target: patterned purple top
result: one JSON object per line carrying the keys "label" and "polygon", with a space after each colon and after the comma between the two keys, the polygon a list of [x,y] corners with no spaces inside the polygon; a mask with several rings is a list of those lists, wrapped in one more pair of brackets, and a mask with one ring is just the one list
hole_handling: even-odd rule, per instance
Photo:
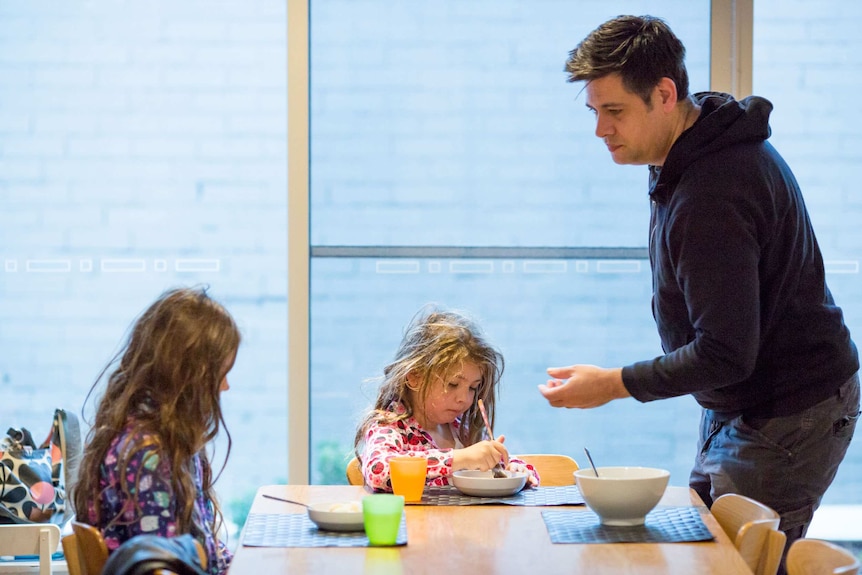
{"label": "patterned purple top", "polygon": [[[150,434],[133,433],[130,426],[112,441],[101,468],[100,486],[101,496],[99,501],[101,521],[97,524],[95,509],[91,507],[88,513],[88,522],[100,528],[109,551],[113,551],[128,539],[140,534],[150,534],[171,537],[178,535],[176,512],[176,501],[170,484],[167,479],[171,474],[168,461],[161,459],[155,439]],[[208,557],[208,574],[221,575],[227,571],[232,555],[223,542],[217,539],[210,526],[214,514],[211,502],[205,498],[202,488],[203,469],[199,455],[195,455],[189,463],[193,468],[193,480],[196,490],[193,520],[198,527],[195,536],[205,547]],[[127,483],[132,490],[138,477],[140,487],[137,502],[140,509],[136,509],[135,504],[121,489],[121,473],[125,473]],[[121,448],[124,454],[132,450],[132,455],[125,470],[118,469],[118,461]]]}

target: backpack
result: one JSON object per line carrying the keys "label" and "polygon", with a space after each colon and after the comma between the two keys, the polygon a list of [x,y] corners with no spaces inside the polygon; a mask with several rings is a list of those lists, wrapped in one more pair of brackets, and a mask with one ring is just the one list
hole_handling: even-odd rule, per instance
{"label": "backpack", "polygon": [[81,452],[81,439],[79,422],[76,416],[61,409],[56,409],[51,430],[43,443],[37,447],[28,429],[9,427],[7,436],[0,439],[0,523],[52,523],[62,526],[75,515],[71,503],[67,499],[67,494],[77,474],[77,467]]}

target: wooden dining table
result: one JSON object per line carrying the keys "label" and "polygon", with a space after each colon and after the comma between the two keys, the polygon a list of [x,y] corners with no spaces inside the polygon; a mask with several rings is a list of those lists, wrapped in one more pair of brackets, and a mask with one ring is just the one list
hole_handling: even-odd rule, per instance
{"label": "wooden dining table", "polygon": [[[687,487],[669,486],[659,505],[696,508],[715,540],[690,543],[552,543],[542,516],[542,510],[566,510],[588,512],[584,506],[520,506],[501,504],[464,505],[405,505],[408,544],[396,547],[252,547],[243,545],[242,532],[228,575],[312,574],[445,575],[454,573],[517,575],[543,575],[581,573],[596,575],[615,574],[752,575],[742,557],[697,494]],[[358,501],[370,492],[358,486],[286,485],[270,485],[259,488],[250,513],[271,514],[306,513],[302,506],[266,498],[264,494],[308,503]]]}

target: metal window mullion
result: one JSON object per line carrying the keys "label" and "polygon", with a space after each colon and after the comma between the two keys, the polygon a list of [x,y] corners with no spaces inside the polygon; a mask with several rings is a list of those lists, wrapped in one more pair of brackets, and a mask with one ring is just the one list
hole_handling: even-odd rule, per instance
{"label": "metal window mullion", "polygon": [[738,99],[751,95],[753,88],[753,0],[711,0],[710,43],[710,90],[729,93]]}
{"label": "metal window mullion", "polygon": [[288,484],[306,484],[310,482],[310,435],[309,316],[309,284],[310,280],[309,239],[309,111],[309,18],[310,0],[291,0],[287,3],[288,79],[288,241],[288,376],[287,388]]}
{"label": "metal window mullion", "polygon": [[334,258],[338,257],[355,258],[434,258],[467,259],[477,258],[492,259],[648,259],[648,252],[646,247],[548,247],[544,246],[530,247],[464,246],[311,246],[311,258]]}

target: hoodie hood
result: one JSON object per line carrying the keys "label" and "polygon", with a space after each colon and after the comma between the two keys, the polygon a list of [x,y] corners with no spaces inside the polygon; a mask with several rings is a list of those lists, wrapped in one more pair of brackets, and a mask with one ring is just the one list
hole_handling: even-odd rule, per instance
{"label": "hoodie hood", "polygon": [[700,159],[737,144],[764,141],[770,136],[771,132],[768,122],[769,116],[773,108],[772,103],[762,97],[751,96],[738,101],[728,94],[716,92],[701,92],[693,96],[695,103],[701,106],[701,112],[695,124],[683,133],[673,145],[663,166],[651,166],[650,195],[654,200],[663,203],[671,196],[676,185],[682,175],[689,166]]}

